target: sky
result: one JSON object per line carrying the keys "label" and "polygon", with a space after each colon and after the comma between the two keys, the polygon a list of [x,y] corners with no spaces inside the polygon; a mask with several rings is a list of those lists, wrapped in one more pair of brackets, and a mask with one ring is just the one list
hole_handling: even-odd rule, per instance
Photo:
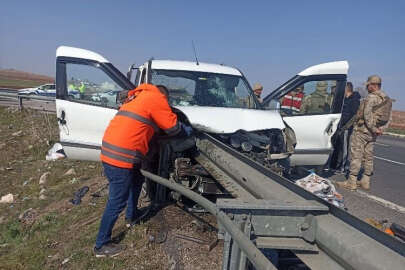
{"label": "sky", "polygon": [[236,0],[172,1],[83,1],[31,1],[7,0],[2,2],[0,22],[0,69],[10,68],[47,75],[55,76],[55,53],[58,46],[63,45],[79,47],[100,53],[124,73],[131,63],[142,64],[152,56],[156,59],[195,60],[191,41],[194,41],[198,57],[201,62],[219,63],[239,67],[252,85],[259,81],[264,87],[264,94],[268,93],[308,66],[331,61],[348,60],[350,65],[348,79],[357,87],[362,85],[369,75],[376,74],[382,76],[384,92],[396,100],[393,107],[398,110],[405,110],[404,86],[405,82],[405,1],[309,1],[242,1]]}

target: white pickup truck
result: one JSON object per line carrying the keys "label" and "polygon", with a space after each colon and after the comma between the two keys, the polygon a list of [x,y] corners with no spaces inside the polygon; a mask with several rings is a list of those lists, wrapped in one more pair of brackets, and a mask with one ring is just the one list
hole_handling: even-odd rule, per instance
{"label": "white pickup truck", "polygon": [[[160,60],[149,60],[138,68],[134,82],[127,78],[104,57],[94,52],[77,48],[62,46],[57,49],[56,86],[56,107],[60,130],[60,141],[68,157],[85,160],[99,160],[99,156],[102,138],[105,129],[119,107],[117,99],[112,98],[99,101],[93,97],[111,93],[116,93],[134,88],[141,83],[163,84],[168,87],[170,94],[170,103],[180,118],[192,125],[194,129],[212,134],[242,152],[255,152],[270,162],[276,160],[289,158],[292,165],[324,165],[332,149],[330,139],[339,121],[349,63],[343,61],[327,63],[307,68],[275,90],[260,103],[256,99],[248,82],[244,76],[238,69],[222,65],[182,61]],[[328,99],[327,105],[322,111],[309,109],[292,113],[279,109],[284,97],[299,86],[303,86],[303,103],[316,90],[321,81]],[[79,98],[71,98],[68,94],[68,86],[71,81],[87,81],[86,92]],[[296,143],[292,142],[295,131]],[[290,126],[294,132],[287,132]]]}

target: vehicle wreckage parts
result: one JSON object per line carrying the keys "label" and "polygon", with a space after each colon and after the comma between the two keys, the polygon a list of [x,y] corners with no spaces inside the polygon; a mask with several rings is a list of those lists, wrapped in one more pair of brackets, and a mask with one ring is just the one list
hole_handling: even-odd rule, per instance
{"label": "vehicle wreckage parts", "polygon": [[[229,176],[227,180],[229,185],[234,185],[238,189],[243,189],[242,196],[238,196],[234,199],[217,199],[217,208],[227,214],[247,237],[253,240],[259,248],[276,249],[280,250],[287,249],[292,251],[306,264],[312,269],[401,269],[405,262],[405,245],[396,239],[380,231],[355,217],[298,186],[218,140],[207,134],[203,134],[197,139],[196,144],[200,154],[205,163],[211,163]],[[245,269],[246,256],[243,250],[219,220],[220,230],[218,236],[224,238],[224,258],[223,269]]]}

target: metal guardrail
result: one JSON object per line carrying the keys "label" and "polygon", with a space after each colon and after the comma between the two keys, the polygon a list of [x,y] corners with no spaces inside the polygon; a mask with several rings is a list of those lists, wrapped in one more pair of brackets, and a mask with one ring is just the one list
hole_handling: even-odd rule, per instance
{"label": "metal guardrail", "polygon": [[[5,89],[0,89],[0,97],[8,98],[17,99],[19,108],[21,110],[23,107],[23,101],[24,99],[29,100],[35,100],[51,102],[55,102],[55,98],[53,97],[49,97],[34,95],[27,95],[23,94],[13,93],[9,90]],[[12,90],[12,91],[16,91],[14,90]]]}
{"label": "metal guardrail", "polygon": [[[292,251],[306,264],[312,269],[401,269],[405,263],[405,244],[351,215],[345,211],[330,204],[257,163],[212,137],[206,134],[197,139],[198,151],[233,179],[235,183],[242,187],[254,197],[253,199],[217,199],[217,208],[233,217],[234,223],[239,225],[246,234],[256,238],[256,245],[261,248],[278,249],[287,249]],[[227,270],[244,269],[243,253],[232,241],[227,230],[222,229],[224,236],[224,263]]]}

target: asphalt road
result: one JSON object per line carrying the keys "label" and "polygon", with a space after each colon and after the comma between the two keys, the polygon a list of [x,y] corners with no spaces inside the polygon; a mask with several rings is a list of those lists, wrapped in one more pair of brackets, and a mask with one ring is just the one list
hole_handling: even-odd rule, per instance
{"label": "asphalt road", "polygon": [[369,193],[385,199],[401,206],[405,207],[405,139],[387,136],[383,136],[378,139],[375,146],[374,157],[374,174],[372,180],[372,187]]}
{"label": "asphalt road", "polygon": [[[395,222],[405,226],[405,139],[388,136],[382,136],[378,138],[374,151],[374,174],[371,179],[371,190],[367,192],[360,190],[354,192],[338,189],[344,197],[346,206],[349,212],[362,219],[368,218],[372,218],[378,221],[386,220],[390,223]],[[344,176],[340,175],[335,175],[329,178],[336,180],[344,180]]]}

